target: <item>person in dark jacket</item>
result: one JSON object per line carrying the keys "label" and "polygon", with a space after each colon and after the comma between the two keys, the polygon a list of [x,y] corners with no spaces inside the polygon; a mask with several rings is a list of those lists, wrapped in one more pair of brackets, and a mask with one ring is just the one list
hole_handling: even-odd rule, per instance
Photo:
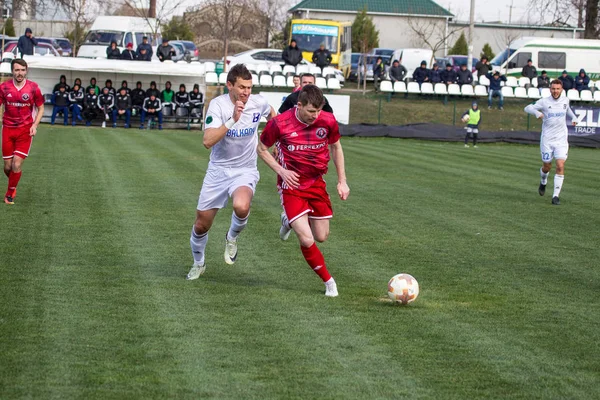
{"label": "person in dark jacket", "polygon": [[96,78],[92,77],[90,80],[90,85],[87,86],[85,90],[86,94],[89,93],[89,89],[92,88],[94,88],[94,93],[97,95],[99,95],[100,91],[99,86],[98,88]]}
{"label": "person in dark jacket", "polygon": [[120,59],[121,55],[120,51],[117,46],[117,42],[113,40],[110,44],[106,51],[107,57],[107,59]]}
{"label": "person in dark jacket", "polygon": [[447,64],[445,69],[441,74],[440,73],[442,82],[448,85],[453,84],[457,82],[457,74],[455,70],[453,68],[451,64]]}
{"label": "person in dark jacket", "polygon": [[120,91],[120,90],[124,88],[125,89],[127,94],[130,94],[131,90],[129,89],[127,80],[123,80],[121,86],[121,88],[119,88],[119,93]]}
{"label": "person in dark jacket", "polygon": [[151,59],[149,55],[148,57],[148,53],[146,48],[141,48],[137,54],[135,60],[138,61],[151,61]]}
{"label": "person in dark jacket", "polygon": [[108,79],[105,82],[105,86],[102,91],[104,91],[104,89],[108,89],[110,94],[114,96],[112,97],[116,96],[116,90],[113,86],[112,84],[112,80]]}
{"label": "person in dark jacket", "polygon": [[429,81],[429,71],[426,67],[427,64],[425,60],[423,60],[420,65],[420,67],[415,69],[413,73],[413,80],[417,82],[420,86],[423,82],[425,82]]}
{"label": "person in dark jacket", "polygon": [[146,91],[143,90],[141,81],[137,81],[135,89],[131,90],[132,106],[132,114],[134,115],[140,111],[143,105],[143,103],[146,97]]}
{"label": "person in dark jacket", "polygon": [[67,84],[65,75],[61,75],[58,83],[54,86],[53,93],[57,92],[59,89],[61,84],[62,85],[65,87],[66,92],[69,92],[71,89],[71,87]]}
{"label": "person in dark jacket", "polygon": [[289,46],[284,50],[282,54],[282,58],[286,65],[297,66],[302,60],[302,51],[298,48],[296,40],[292,38]]}
{"label": "person in dark jacket", "polygon": [[578,76],[575,79],[575,89],[579,91],[580,92],[583,90],[589,90],[589,82],[590,80],[586,73],[584,69],[580,69]]}
{"label": "person in dark jacket", "polygon": [[158,126],[159,130],[162,130],[162,123],[163,119],[162,108],[162,104],[159,98],[152,93],[149,98],[145,98],[142,110],[140,122],[141,122],[139,129],[144,129],[144,123],[147,117],[154,118],[152,117],[157,117],[158,121]]}
{"label": "person in dark jacket", "polygon": [[397,81],[403,81],[405,78],[407,73],[407,69],[397,60],[393,60],[392,66],[389,71],[390,78],[393,83]]}
{"label": "person in dark jacket", "polygon": [[179,91],[175,93],[174,99],[174,103],[177,109],[178,108],[189,108],[190,104],[190,101],[189,94],[187,93],[185,84],[181,83],[179,87]]}
{"label": "person in dark jacket", "polygon": [[51,125],[54,125],[57,113],[61,112],[64,117],[64,126],[68,125],[68,118],[69,112],[68,108],[69,104],[69,95],[64,84],[59,84],[59,90],[54,92],[51,99],[51,103],[54,105],[51,117]]}
{"label": "person in dark jacket", "polygon": [[75,83],[72,90],[69,94],[70,109],[72,114],[72,126],[76,126],[76,121],[82,121],[83,119],[81,115],[83,108],[83,104],[85,95],[82,89],[79,84]]}
{"label": "person in dark jacket", "polygon": [[21,57],[25,55],[34,55],[34,47],[38,44],[36,39],[32,36],[32,31],[30,28],[26,28],[24,35],[19,38],[17,45],[18,51]]}
{"label": "person in dark jacket", "polygon": [[326,67],[331,64],[332,58],[331,53],[326,49],[324,44],[322,42],[319,49],[315,50],[312,57],[312,62],[317,66],[322,69]]}
{"label": "person in dark jacket", "polygon": [[566,70],[564,70],[561,75],[561,76],[557,78],[562,82],[564,91],[567,91],[574,88],[575,84],[574,78],[570,76]]}
{"label": "person in dark jacket", "polygon": [[386,69],[385,68],[385,64],[382,59],[381,57],[378,57],[374,66],[373,65],[373,70],[374,88],[376,93],[379,89],[379,82],[385,78]]}
{"label": "person in dark jacket", "polygon": [[105,120],[102,125],[103,129],[106,125],[106,121],[109,120],[115,105],[115,96],[110,92],[108,87],[104,87],[102,94],[98,96],[98,106],[101,111],[105,115]]}
{"label": "person in dark jacket", "polygon": [[113,128],[116,128],[117,124],[117,120],[119,116],[125,116],[125,123],[124,127],[129,129],[132,107],[132,98],[127,92],[126,87],[121,87],[119,92],[115,98],[115,106],[112,111]]}
{"label": "person in dark jacket", "polygon": [[543,70],[540,76],[537,77],[537,87],[540,88],[549,88],[550,86],[550,80],[545,70]]}
{"label": "person in dark jacket", "polygon": [[189,93],[190,103],[192,107],[196,107],[202,104],[203,104],[203,96],[202,92],[199,91],[199,85],[194,83],[193,90]]}
{"label": "person in dark jacket", "polygon": [[[278,112],[280,114],[284,112],[297,106],[300,93],[300,91],[292,93],[286,97],[279,109]],[[313,74],[306,73],[301,75],[301,86],[303,87],[309,85],[315,85],[316,79]],[[325,103],[322,110],[328,112],[333,113],[332,108],[325,97]]]}
{"label": "person in dark jacket", "polygon": [[[138,45],[137,50],[136,48],[136,53],[138,56],[138,60],[148,61],[152,61],[151,60],[153,53],[152,45],[148,42],[148,38],[149,37],[145,36],[142,39],[142,43]],[[145,49],[145,52],[142,52],[142,49]],[[143,58],[139,58],[142,54]]]}
{"label": "person in dark jacket", "polygon": [[438,64],[434,63],[432,68],[429,73],[429,81],[433,84],[439,83],[442,82],[441,75],[443,71],[440,70]]}
{"label": "person in dark jacket", "polygon": [[98,97],[93,86],[89,86],[86,95],[84,99],[84,106],[83,115],[86,121],[86,126],[90,126],[93,120],[99,117],[100,111],[98,105]]}
{"label": "person in dark jacket", "polygon": [[492,71],[492,67],[488,60],[488,57],[485,55],[483,55],[480,61],[476,63],[475,68],[478,77],[485,76]]}
{"label": "person in dark jacket", "polygon": [[158,98],[160,98],[160,90],[157,89],[157,86],[155,81],[151,81],[150,86],[150,88],[146,90],[146,96],[144,97],[148,98],[152,95],[153,95]]}
{"label": "person in dark jacket", "polygon": [[132,60],[136,60],[136,54],[133,50],[133,44],[131,43],[127,43],[126,48],[121,54],[121,59],[130,61]]}
{"label": "person in dark jacket", "polygon": [[496,71],[493,76],[489,73],[486,74],[486,76],[490,82],[489,88],[488,99],[488,109],[492,109],[492,100],[495,96],[499,97],[499,109],[503,111],[503,106],[504,98],[501,89],[501,83],[507,81],[507,78]]}
{"label": "person in dark jacket", "polygon": [[[73,88],[75,85],[79,85],[80,90],[83,91],[84,91],[84,86],[83,88],[82,82],[80,78],[76,78],[74,81]],[[85,93],[84,94],[85,96]]]}
{"label": "person in dark jacket", "polygon": [[530,58],[527,62],[527,63],[528,64],[523,67],[521,75],[528,78],[532,81],[537,75],[537,70],[535,66],[533,66],[532,61]]}
{"label": "person in dark jacket", "polygon": [[161,62],[163,62],[167,60],[172,60],[172,57],[176,55],[174,48],[168,43],[168,39],[164,38],[163,38],[161,46],[158,46],[157,51],[157,56]]}
{"label": "person in dark jacket", "polygon": [[462,86],[467,84],[471,85],[473,81],[473,79],[472,72],[467,69],[467,65],[463,63],[460,67],[460,69],[457,73],[457,83]]}

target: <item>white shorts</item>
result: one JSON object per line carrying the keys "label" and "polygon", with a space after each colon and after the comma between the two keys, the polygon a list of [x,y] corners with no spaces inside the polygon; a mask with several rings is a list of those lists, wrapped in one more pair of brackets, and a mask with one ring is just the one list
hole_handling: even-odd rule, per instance
{"label": "white shorts", "polygon": [[467,133],[471,133],[478,134],[479,131],[478,128],[475,128],[467,127]]}
{"label": "white shorts", "polygon": [[218,209],[226,207],[229,199],[237,188],[244,186],[249,187],[254,193],[260,177],[258,170],[254,168],[230,169],[232,168],[209,168],[206,173],[200,193],[197,210],[202,211],[213,209]]}
{"label": "white shorts", "polygon": [[542,161],[546,163],[550,163],[553,159],[557,159],[566,160],[568,156],[568,152],[569,146],[568,141],[552,142],[546,142],[542,140],[540,143],[540,148]]}

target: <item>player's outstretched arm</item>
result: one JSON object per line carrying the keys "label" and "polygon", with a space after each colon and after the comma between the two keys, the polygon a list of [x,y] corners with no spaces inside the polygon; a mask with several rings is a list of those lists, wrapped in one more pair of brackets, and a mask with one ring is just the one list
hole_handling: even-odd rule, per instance
{"label": "player's outstretched arm", "polygon": [[268,147],[266,145],[259,141],[257,148],[257,153],[260,158],[276,173],[277,173],[290,188],[295,189],[299,186],[299,176],[296,172],[288,170],[284,168],[278,163],[270,152]]}
{"label": "player's outstretched arm", "polygon": [[341,200],[345,200],[349,197],[350,190],[346,180],[345,165],[344,156],[342,146],[340,140],[330,145],[334,164],[335,165],[338,177],[338,182],[337,186],[338,194]]}

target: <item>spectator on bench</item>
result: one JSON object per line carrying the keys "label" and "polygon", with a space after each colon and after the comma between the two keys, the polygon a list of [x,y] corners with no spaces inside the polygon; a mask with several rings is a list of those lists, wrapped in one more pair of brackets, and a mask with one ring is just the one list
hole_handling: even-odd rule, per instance
{"label": "spectator on bench", "polygon": [[192,92],[190,92],[190,102],[192,106],[193,107],[197,107],[202,104],[203,104],[203,95],[199,90],[199,86],[198,84],[194,84]]}
{"label": "spectator on bench", "polygon": [[407,73],[407,69],[397,60],[394,60],[391,67],[389,72],[392,83],[394,83],[397,81],[404,81],[405,78]]}
{"label": "spectator on bench", "polygon": [[132,105],[132,114],[134,115],[140,111],[143,105],[144,101],[146,97],[146,92],[142,88],[142,84],[139,80],[136,84],[136,88],[131,91]]}
{"label": "spectator on bench", "polygon": [[285,48],[282,53],[282,58],[286,65],[291,65],[295,67],[301,62],[303,57],[302,55],[302,51],[298,48],[296,40],[292,38],[289,46]]}
{"label": "spectator on bench", "polygon": [[64,126],[68,125],[68,118],[69,112],[68,108],[69,104],[69,95],[64,84],[60,84],[58,90],[53,93],[51,100],[52,104],[54,105],[51,117],[51,125],[54,125],[57,113],[62,112],[64,119]]}
{"label": "spectator on bench", "polygon": [[467,85],[471,85],[473,81],[473,79],[472,72],[467,69],[467,65],[463,63],[460,67],[460,69],[457,73],[457,82],[460,86]]}
{"label": "spectator on bench", "polygon": [[578,76],[575,79],[575,89],[576,89],[580,92],[583,90],[589,90],[589,82],[590,80],[586,73],[584,69],[582,67],[579,72]]}
{"label": "spectator on bench", "polygon": [[495,71],[493,77],[489,72],[486,76],[490,82],[489,88],[488,101],[488,109],[492,109],[492,101],[493,97],[498,96],[499,98],[499,109],[503,110],[504,97],[501,90],[501,83],[507,81],[506,77],[500,75],[499,71]]}
{"label": "spectator on bench", "polygon": [[144,103],[142,108],[140,129],[144,129],[144,123],[147,117],[151,118],[156,116],[158,120],[158,124],[159,130],[162,130],[162,124],[163,120],[162,107],[161,101],[153,92],[149,97],[144,100]]}
{"label": "spectator on bench", "polygon": [[190,99],[189,95],[186,90],[186,86],[184,84],[180,84],[179,91],[175,94],[174,98],[174,102],[177,108],[189,108],[190,106]]}
{"label": "spectator on bench", "polygon": [[295,74],[292,79],[294,87],[293,88],[292,93],[301,90],[300,77],[300,75]]}
{"label": "spectator on bench", "polygon": [[138,48],[136,49],[137,57],[136,59],[142,61],[151,61],[151,60],[153,53],[152,45],[148,42],[148,38],[147,36],[143,36],[142,41],[142,43],[138,45]]}
{"label": "spectator on bench", "polygon": [[136,54],[133,50],[133,44],[131,43],[127,43],[126,48],[121,54],[121,59],[130,61],[135,60],[136,60]]}
{"label": "spectator on bench", "polygon": [[117,46],[117,42],[113,40],[110,44],[106,51],[107,59],[121,59],[121,55],[120,51]]}
{"label": "spectator on bench", "polygon": [[149,53],[145,47],[142,47],[139,51],[136,56],[136,61],[151,61],[151,56],[148,56]]}
{"label": "spectator on bench", "polygon": [[119,89],[119,93],[122,87],[123,88],[125,88],[127,94],[131,94],[131,90],[129,89],[127,80],[123,80],[122,83],[121,88],[120,87]]}
{"label": "spectator on bench", "polygon": [[419,68],[416,68],[413,74],[413,80],[419,83],[419,87],[423,82],[429,81],[429,71],[426,67],[426,62],[424,59],[421,63]]}
{"label": "spectator on bench", "polygon": [[160,92],[157,88],[156,82],[155,81],[151,81],[150,86],[150,88],[146,90],[146,98],[148,98],[152,95],[153,95],[158,98],[160,98]]}
{"label": "spectator on bench", "polygon": [[377,57],[376,63],[373,67],[374,88],[376,93],[379,89],[379,81],[383,80],[385,77],[385,65],[381,57]]}
{"label": "spectator on bench", "polygon": [[85,91],[80,78],[76,78],[74,81],[74,83],[73,88],[75,85],[79,85],[80,91],[82,91],[85,96]]}
{"label": "spectator on bench", "polygon": [[[530,79],[531,83],[533,80],[537,75],[537,70],[535,66],[533,66],[532,61],[531,59],[528,59],[527,63],[528,64],[523,67],[521,75]],[[531,85],[525,85],[526,89],[527,88],[531,87]]]}
{"label": "spectator on bench", "polygon": [[434,84],[442,82],[441,76],[443,71],[440,70],[438,64],[434,62],[433,67],[430,71],[429,76],[429,81],[433,84]]}
{"label": "spectator on bench", "polygon": [[477,70],[478,77],[485,76],[492,71],[492,67],[488,60],[488,57],[485,55],[483,55],[480,61],[476,63],[475,68],[476,72]]}
{"label": "spectator on bench", "polygon": [[110,94],[114,96],[116,95],[116,91],[114,87],[112,85],[112,80],[108,79],[105,82],[105,86],[102,91],[103,92],[106,87],[108,89]]}
{"label": "spectator on bench", "polygon": [[537,77],[537,87],[541,89],[542,88],[549,88],[550,86],[550,80],[548,76],[547,77],[547,73],[544,69],[541,73],[541,75]]}
{"label": "spectator on bench", "polygon": [[445,69],[441,74],[440,73],[442,82],[448,85],[456,83],[457,79],[457,74],[455,70],[453,68],[451,64],[447,64]]}
{"label": "spectator on bench", "polygon": [[84,106],[83,115],[86,121],[86,126],[90,126],[93,120],[99,117],[100,111],[98,105],[98,96],[95,92],[94,86],[89,86],[86,94],[84,98]]}
{"label": "spectator on bench", "polygon": [[563,70],[562,75],[557,79],[562,82],[564,91],[567,91],[574,88],[575,87],[575,83],[574,78],[570,76],[566,70]]}
{"label": "spectator on bench", "polygon": [[105,116],[105,120],[102,125],[103,129],[106,125],[106,121],[110,120],[110,115],[112,115],[112,111],[114,107],[115,103],[115,96],[110,92],[108,87],[105,87],[102,94],[98,98],[98,104],[99,108]]}
{"label": "spectator on bench", "polygon": [[53,93],[54,93],[60,90],[59,89],[60,85],[63,85],[65,87],[65,91],[70,93],[71,87],[67,84],[66,80],[66,76],[65,75],[61,75],[59,81],[60,82],[56,84],[53,89]]}
{"label": "spectator on bench", "polygon": [[89,92],[90,87],[94,88],[94,92],[97,96],[98,95],[100,94],[100,90],[98,86],[97,85],[96,78],[94,77],[93,76],[90,80],[90,85],[87,86],[85,90],[86,94],[90,93]]}
{"label": "spectator on bench", "polygon": [[82,121],[83,119],[81,115],[83,109],[83,105],[85,96],[84,93],[79,84],[75,83],[72,90],[69,94],[70,107],[72,114],[72,126],[76,126],[76,121]]}
{"label": "spectator on bench", "polygon": [[117,124],[117,120],[119,116],[124,115],[125,119],[125,123],[124,127],[129,129],[132,107],[132,99],[130,95],[127,91],[127,87],[121,87],[119,93],[116,97],[115,107],[112,111],[113,124],[113,128],[116,128]]}
{"label": "spectator on bench", "polygon": [[163,108],[168,105],[168,106],[172,107],[173,100],[174,96],[174,92],[171,88],[171,83],[172,82],[168,81],[165,84],[165,89],[161,92],[161,96],[160,97],[162,102]]}

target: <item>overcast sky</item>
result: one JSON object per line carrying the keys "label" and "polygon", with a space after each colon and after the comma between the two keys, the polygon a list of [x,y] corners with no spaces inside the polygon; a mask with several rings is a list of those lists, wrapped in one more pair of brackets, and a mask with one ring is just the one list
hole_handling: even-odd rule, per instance
{"label": "overcast sky", "polygon": [[[512,23],[527,21],[527,0],[495,0],[492,2],[488,0],[475,0],[475,20],[478,22],[484,21],[488,22],[495,21],[509,22],[510,8],[512,3]],[[470,7],[471,0],[434,0],[440,5],[448,9],[460,19],[458,20],[465,21],[469,19]]]}

